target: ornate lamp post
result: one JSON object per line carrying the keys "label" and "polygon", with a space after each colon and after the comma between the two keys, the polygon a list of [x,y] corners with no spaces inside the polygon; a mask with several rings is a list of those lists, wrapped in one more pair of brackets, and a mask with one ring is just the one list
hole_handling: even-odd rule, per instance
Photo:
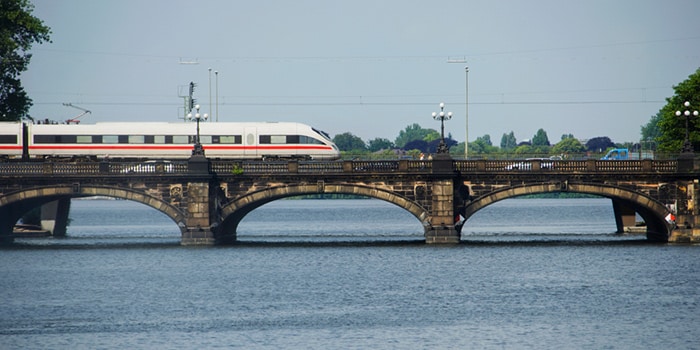
{"label": "ornate lamp post", "polygon": [[192,152],[192,156],[204,156],[204,151],[200,141],[200,122],[203,118],[206,121],[208,118],[208,114],[204,114],[202,115],[199,113],[200,105],[195,105],[196,112],[193,116],[192,112],[188,113],[187,118],[190,120],[195,119],[197,126],[196,132],[196,136],[194,148]]}
{"label": "ornate lamp post", "polygon": [[685,136],[685,140],[682,151],[682,154],[692,154],[694,151],[692,144],[689,139],[689,120],[691,115],[696,117],[700,114],[697,110],[691,111],[689,110],[690,104],[687,100],[684,104],[686,110],[682,112],[678,109],[674,114],[679,117],[683,115],[686,119],[685,126],[686,131]]}
{"label": "ornate lamp post", "polygon": [[432,117],[436,120],[440,120],[441,124],[441,140],[437,150],[437,154],[449,154],[449,149],[445,143],[444,128],[444,121],[452,119],[452,112],[444,113],[444,108],[445,104],[441,102],[439,106],[440,106],[440,113],[434,112],[432,113]]}

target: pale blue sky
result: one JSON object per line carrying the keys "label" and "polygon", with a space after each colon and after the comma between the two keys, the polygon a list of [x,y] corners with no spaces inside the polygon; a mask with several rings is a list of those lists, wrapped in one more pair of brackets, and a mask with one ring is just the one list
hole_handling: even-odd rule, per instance
{"label": "pale blue sky", "polygon": [[[439,130],[440,125],[430,117],[443,100],[454,116],[445,129],[461,142],[465,136],[465,65],[469,65],[469,141],[488,133],[497,146],[503,134],[513,131],[519,140],[531,138],[539,128],[544,128],[553,144],[568,132],[580,139],[609,135],[615,142],[638,141],[641,126],[664,105],[676,85],[700,67],[700,0],[644,0],[414,1],[400,0],[306,1],[254,1],[34,0],[35,12],[53,31],[51,44],[34,45],[32,63],[21,79],[34,104],[29,113],[36,118],[68,119],[81,112],[61,104],[70,103],[93,111],[83,122],[114,121],[178,121],[182,114],[184,88],[191,80],[199,84],[194,94],[204,111],[215,115],[216,76],[211,73],[212,112],[209,111],[209,68],[218,72],[218,121],[299,121],[322,129],[333,135],[348,131],[368,141],[376,137],[393,139],[412,122]],[[451,59],[468,63],[447,63]]]}

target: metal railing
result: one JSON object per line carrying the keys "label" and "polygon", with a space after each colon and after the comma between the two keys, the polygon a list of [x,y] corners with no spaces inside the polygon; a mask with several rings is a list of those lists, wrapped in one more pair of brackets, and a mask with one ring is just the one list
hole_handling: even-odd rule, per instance
{"label": "metal railing", "polygon": [[[264,174],[329,174],[352,173],[431,173],[435,171],[458,171],[462,173],[535,172],[577,173],[584,172],[617,173],[674,173],[678,171],[678,160],[562,160],[558,161],[536,160],[525,161],[521,160],[480,160],[442,160],[441,167],[437,168],[438,161],[402,160],[354,160],[318,162],[314,161],[277,161],[273,162],[244,160],[210,160],[209,165],[209,172],[219,175]],[[26,175],[117,175],[121,176],[138,175],[184,175],[190,173],[189,161],[185,160],[166,161],[122,162],[118,161],[100,162],[0,162],[0,177],[12,177]],[[445,167],[443,162],[452,162]]]}

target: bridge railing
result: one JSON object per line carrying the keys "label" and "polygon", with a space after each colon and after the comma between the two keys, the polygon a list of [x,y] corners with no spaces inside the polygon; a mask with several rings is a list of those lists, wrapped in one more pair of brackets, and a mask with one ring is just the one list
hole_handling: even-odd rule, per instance
{"label": "bridge railing", "polygon": [[[609,160],[564,160],[551,162],[546,160],[481,160],[451,160],[452,166],[434,168],[436,161],[404,160],[385,160],[379,161],[357,160],[317,162],[313,161],[281,161],[211,160],[209,171],[221,175],[234,174],[271,174],[300,173],[304,174],[343,173],[383,173],[402,172],[429,173],[454,169],[462,173],[479,172],[531,172],[542,171],[571,173],[572,172],[619,172],[637,173],[642,172],[673,173],[678,171],[678,160],[627,160],[623,161]],[[98,162],[0,162],[0,176],[39,175],[169,175],[188,174],[190,169],[188,160],[164,161],[128,162],[106,161]]]}

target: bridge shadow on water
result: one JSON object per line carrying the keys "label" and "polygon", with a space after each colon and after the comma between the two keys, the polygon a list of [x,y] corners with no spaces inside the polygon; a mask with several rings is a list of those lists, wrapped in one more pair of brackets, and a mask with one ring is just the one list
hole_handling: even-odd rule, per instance
{"label": "bridge shadow on water", "polygon": [[471,237],[462,240],[456,244],[427,244],[421,239],[323,240],[242,240],[231,244],[210,246],[183,246],[171,240],[146,242],[126,241],[95,242],[79,240],[62,241],[61,239],[54,239],[50,241],[34,242],[30,240],[22,240],[9,245],[0,246],[0,250],[78,250],[117,249],[211,249],[263,248],[359,248],[386,247],[434,249],[474,248],[487,247],[518,247],[609,246],[668,245],[664,243],[648,242],[644,236],[637,236],[633,237],[616,235],[578,235],[574,237],[568,235],[504,236],[487,236]]}

